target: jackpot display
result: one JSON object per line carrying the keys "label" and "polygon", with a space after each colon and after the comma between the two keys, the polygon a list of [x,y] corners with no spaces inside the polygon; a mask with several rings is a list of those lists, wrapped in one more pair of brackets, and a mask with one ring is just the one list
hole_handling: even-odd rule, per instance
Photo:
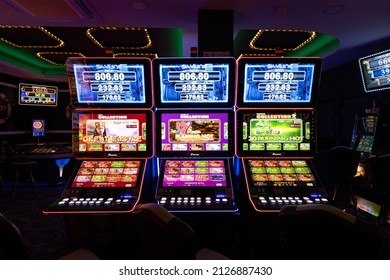
{"label": "jackpot display", "polygon": [[361,76],[363,82],[364,90],[367,92],[373,92],[381,90],[386,90],[390,89],[390,49],[382,52],[363,57],[359,59],[359,63]]}
{"label": "jackpot display", "polygon": [[133,114],[126,111],[114,110],[110,111],[100,110],[75,110],[73,117],[73,152],[75,156],[83,158],[95,157],[133,157],[137,155],[141,157],[151,157],[153,150],[151,143],[151,134],[153,121],[151,111],[135,111]]}
{"label": "jackpot display", "polygon": [[215,107],[232,107],[234,103],[234,83],[235,79],[234,74],[235,62],[234,58],[202,58],[192,59],[188,58],[166,59],[153,59],[153,67],[154,77],[159,77],[154,80],[154,86],[156,98],[155,102],[157,107],[165,107],[174,108],[183,104],[187,104],[193,107],[202,107],[206,104],[211,104]]}
{"label": "jackpot display", "polygon": [[318,81],[321,69],[321,60],[314,58],[243,58],[238,60],[238,88],[237,103],[238,107],[253,106],[260,106],[266,104],[272,104],[275,106],[285,105],[290,107],[293,103],[296,106],[300,104],[305,105],[311,104],[318,89]]}
{"label": "jackpot display", "polygon": [[251,110],[238,110],[237,113],[237,144],[237,154],[241,156],[272,156],[276,157],[293,156],[312,156],[316,151],[315,118],[313,109],[285,109],[281,110],[273,109],[255,109]]}
{"label": "jackpot display", "polygon": [[67,60],[68,77],[71,90],[76,96],[74,102],[76,106],[115,107],[122,107],[129,104],[133,107],[141,107],[146,108],[151,107],[151,89],[150,78],[151,64],[150,60],[146,58],[118,59],[90,58],[71,58]]}
{"label": "jackpot display", "polygon": [[21,83],[19,86],[19,105],[43,106],[50,106],[54,107],[57,106],[58,98],[57,99],[58,93],[58,88],[55,86],[40,85],[32,84],[28,84]]}

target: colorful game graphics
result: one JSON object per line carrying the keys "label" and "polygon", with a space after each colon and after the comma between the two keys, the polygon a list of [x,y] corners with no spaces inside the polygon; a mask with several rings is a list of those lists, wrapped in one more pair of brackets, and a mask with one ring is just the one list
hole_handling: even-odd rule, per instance
{"label": "colorful game graphics", "polygon": [[313,175],[310,170],[305,160],[248,160],[250,171],[251,177],[255,186],[264,185],[263,182],[310,182],[315,180]]}
{"label": "colorful game graphics", "polygon": [[220,160],[167,160],[165,164],[163,182],[162,186],[165,187],[226,187],[226,179],[224,161]]}
{"label": "colorful game graphics", "polygon": [[71,188],[79,188],[92,187],[96,188],[103,187],[135,187],[137,183],[138,173],[139,173],[140,161],[135,160],[127,161],[106,161],[83,161],[72,184]]}

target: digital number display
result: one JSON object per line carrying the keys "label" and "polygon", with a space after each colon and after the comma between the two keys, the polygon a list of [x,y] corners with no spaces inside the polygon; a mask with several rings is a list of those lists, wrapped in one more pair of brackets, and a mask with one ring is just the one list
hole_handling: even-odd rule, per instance
{"label": "digital number display", "polygon": [[202,63],[192,64],[179,63],[175,64],[161,64],[159,69],[161,96],[161,103],[201,102],[214,103],[228,103],[230,78],[229,71],[231,71],[229,64],[217,63],[210,63],[200,64]]}
{"label": "digital number display", "polygon": [[96,64],[80,65],[74,65],[74,70],[76,87],[78,103],[99,103],[103,104],[118,103],[145,103],[145,70],[143,64],[124,64],[94,63]]}
{"label": "digital number display", "polygon": [[366,92],[371,92],[381,90],[390,89],[390,51],[385,51],[380,53],[361,58],[359,60],[361,75],[363,82],[364,88]]}
{"label": "digital number display", "polygon": [[269,102],[274,103],[278,102],[295,103],[309,103],[311,100],[313,80],[314,78],[314,64],[286,63],[263,63],[265,64],[258,63],[254,64],[245,64],[245,76],[243,94],[244,103],[265,103]]}
{"label": "digital number display", "polygon": [[54,86],[41,85],[29,84],[19,84],[19,105],[24,105],[47,106],[57,106],[57,102],[58,88]]}

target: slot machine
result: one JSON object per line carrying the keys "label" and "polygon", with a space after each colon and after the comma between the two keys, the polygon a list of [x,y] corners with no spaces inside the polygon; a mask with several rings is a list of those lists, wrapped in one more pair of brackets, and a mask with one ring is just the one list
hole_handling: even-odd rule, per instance
{"label": "slot machine", "polygon": [[241,158],[243,183],[246,187],[251,209],[257,212],[279,212],[283,205],[292,205],[322,203],[328,203],[328,197],[317,176],[312,160],[316,153],[316,118],[315,111],[312,107],[318,90],[322,61],[318,58],[309,58],[265,57],[263,58],[242,58],[238,60],[238,69],[236,125],[236,155]]}
{"label": "slot machine", "polygon": [[234,109],[235,73],[236,63],[234,58],[202,58],[157,58],[152,61],[156,110],[155,115],[157,125],[156,130],[156,147],[155,152],[159,165],[155,201],[171,212],[234,212],[238,210],[234,197],[232,173],[234,150]]}
{"label": "slot machine", "polygon": [[70,91],[76,94],[72,97],[74,110],[72,116],[72,151],[74,158],[79,161],[70,179],[61,196],[44,210],[44,214],[103,214],[126,213],[131,212],[140,200],[143,186],[150,176],[150,159],[153,155],[153,125],[151,71],[151,61],[146,58],[68,58],[67,65]]}

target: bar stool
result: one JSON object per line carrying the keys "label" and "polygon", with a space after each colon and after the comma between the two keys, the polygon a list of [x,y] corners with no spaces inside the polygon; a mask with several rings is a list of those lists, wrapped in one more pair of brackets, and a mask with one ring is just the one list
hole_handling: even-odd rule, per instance
{"label": "bar stool", "polygon": [[15,197],[16,192],[16,188],[18,184],[19,176],[22,173],[28,173],[32,184],[33,189],[35,193],[37,192],[36,183],[32,171],[35,166],[36,168],[37,162],[35,161],[15,161],[11,163],[11,166],[15,168],[16,170],[15,182],[13,188],[13,197]]}

